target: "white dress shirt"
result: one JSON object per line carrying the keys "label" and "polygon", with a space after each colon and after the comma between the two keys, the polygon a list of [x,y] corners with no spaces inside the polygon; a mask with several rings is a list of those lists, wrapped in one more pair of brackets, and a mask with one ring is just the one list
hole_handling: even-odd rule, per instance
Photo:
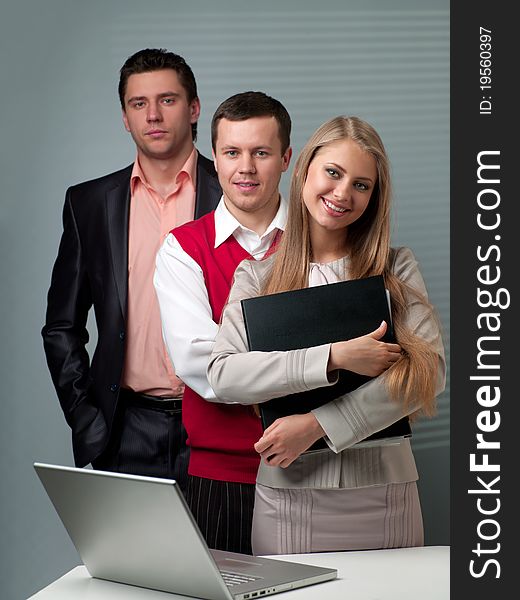
{"label": "white dress shirt", "polygon": [[[211,308],[202,270],[198,263],[184,251],[174,235],[169,233],[157,254],[154,284],[159,303],[164,341],[177,376],[202,397],[208,400],[215,400],[216,396],[207,380],[206,371],[219,325],[213,321]],[[275,217],[262,236],[240,224],[227,208],[222,197],[214,213],[215,227],[215,249],[233,235],[239,244],[256,260],[262,259],[270,247],[275,236],[279,230],[284,231],[287,215],[287,205],[282,197]]]}

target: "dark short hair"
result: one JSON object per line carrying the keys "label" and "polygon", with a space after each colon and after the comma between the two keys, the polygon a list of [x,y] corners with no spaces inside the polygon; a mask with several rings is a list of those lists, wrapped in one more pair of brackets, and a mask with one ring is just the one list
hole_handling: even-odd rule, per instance
{"label": "dark short hair", "polygon": [[[135,53],[126,60],[120,70],[120,75],[118,87],[118,93],[122,109],[125,110],[124,98],[128,80],[131,75],[167,69],[173,70],[177,73],[179,80],[187,95],[187,100],[190,103],[198,97],[195,78],[191,68],[181,56],[163,49],[156,49],[146,48]],[[191,125],[192,129],[192,137],[195,142],[197,133],[197,124],[196,122]]]}
{"label": "dark short hair", "polygon": [[212,147],[215,152],[216,146],[218,125],[221,119],[226,119],[232,121],[241,121],[256,117],[270,116],[275,118],[278,124],[279,136],[282,148],[282,153],[285,153],[290,144],[291,122],[290,116],[282,103],[262,92],[252,91],[246,91],[232,96],[220,104],[213,116],[211,124],[211,131]]}

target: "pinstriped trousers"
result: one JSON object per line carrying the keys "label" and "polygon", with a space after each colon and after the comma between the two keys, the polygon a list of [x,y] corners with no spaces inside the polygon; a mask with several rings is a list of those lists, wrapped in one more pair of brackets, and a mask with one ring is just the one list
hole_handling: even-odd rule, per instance
{"label": "pinstriped trousers", "polygon": [[252,547],[255,555],[374,549],[420,546],[424,544],[422,516],[416,482],[410,482],[348,489],[271,488],[257,483],[252,532]]}
{"label": "pinstriped trousers", "polygon": [[254,503],[255,485],[251,484],[213,480],[188,475],[188,482],[186,498],[189,507],[209,547],[215,549],[246,554],[251,554],[251,529]]}
{"label": "pinstriped trousers", "polygon": [[187,435],[182,423],[181,410],[170,411],[132,406],[124,406],[117,415],[109,445],[103,454],[93,462],[93,467],[97,469],[164,478],[175,479],[184,493],[186,492],[187,472],[189,457],[189,448],[186,444]]}

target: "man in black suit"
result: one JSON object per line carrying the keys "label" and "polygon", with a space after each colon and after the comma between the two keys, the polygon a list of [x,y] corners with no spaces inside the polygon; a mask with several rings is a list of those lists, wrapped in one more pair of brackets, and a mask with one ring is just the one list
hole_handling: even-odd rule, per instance
{"label": "man in black suit", "polygon": [[[212,162],[198,153],[194,145],[200,108],[194,75],[182,57],[162,49],[144,49],[129,57],[120,71],[119,92],[125,127],[135,141],[137,156],[135,163],[117,172],[71,187],[67,190],[63,214],[63,232],[51,279],[45,324],[42,333],[48,366],[66,419],[71,429],[75,464],[81,467],[91,463],[96,468],[177,479],[184,488],[188,458],[187,438],[181,422],[181,400],[184,386],[173,371],[163,343],[158,305],[152,281],[156,253],[171,228],[207,213],[216,207],[221,193]],[[92,361],[85,349],[89,339],[86,327],[88,311],[94,306],[98,338]]]}

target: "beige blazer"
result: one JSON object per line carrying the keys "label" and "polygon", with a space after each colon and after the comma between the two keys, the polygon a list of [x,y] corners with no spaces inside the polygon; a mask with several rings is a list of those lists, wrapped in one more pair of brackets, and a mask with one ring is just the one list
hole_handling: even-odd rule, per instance
{"label": "beige blazer", "polygon": [[[325,431],[328,449],[304,453],[289,468],[271,467],[262,462],[256,482],[272,487],[353,488],[390,483],[399,483],[418,480],[418,476],[409,439],[396,444],[354,449],[354,444],[400,419],[405,413],[401,404],[390,399],[381,377],[376,377],[362,386],[312,411]],[[254,404],[293,393],[331,385],[327,373],[330,344],[285,352],[249,352],[240,300],[258,295],[273,261],[271,257],[263,261],[243,261],[237,268],[232,288],[208,367],[208,378],[220,402],[238,402],[242,404]],[[442,339],[437,320],[421,303],[410,297],[405,325],[418,336],[432,344],[438,354],[439,360],[437,395],[444,389],[446,369]],[[425,285],[413,253],[407,248],[397,248],[395,252],[393,271],[400,279],[427,296]],[[348,257],[327,264],[340,279],[348,279]]]}

